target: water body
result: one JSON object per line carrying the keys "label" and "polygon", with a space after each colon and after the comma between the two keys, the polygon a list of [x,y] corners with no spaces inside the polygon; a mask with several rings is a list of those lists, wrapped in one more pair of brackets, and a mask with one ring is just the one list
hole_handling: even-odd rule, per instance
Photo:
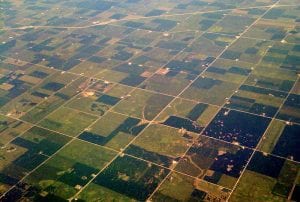
{"label": "water body", "polygon": [[255,148],[261,137],[269,124],[271,120],[267,118],[250,114],[245,113],[233,110],[228,111],[227,109],[222,109],[217,115],[214,119],[205,130],[203,134],[212,137],[223,140],[229,142],[236,142],[241,145],[250,147]]}
{"label": "water body", "polygon": [[266,175],[273,178],[278,178],[278,177],[283,166],[285,161],[284,159],[279,158],[272,156],[266,156],[264,155],[260,152],[256,152],[250,162],[247,168],[247,170],[249,170],[260,173],[261,174]]}
{"label": "water body", "polygon": [[300,130],[300,126],[298,125],[286,125],[286,126],[280,137],[277,142],[274,149],[273,148],[272,154],[276,154],[276,155],[285,157],[292,158],[297,161],[300,161],[300,146],[299,148],[300,142],[299,136]]}

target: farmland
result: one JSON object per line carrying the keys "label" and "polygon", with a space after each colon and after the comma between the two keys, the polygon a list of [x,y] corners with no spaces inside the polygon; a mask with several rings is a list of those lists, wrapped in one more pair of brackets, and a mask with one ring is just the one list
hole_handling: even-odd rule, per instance
{"label": "farmland", "polygon": [[300,0],[95,0],[9,1],[0,1],[0,201],[215,201],[300,201],[300,196],[300,41]]}

